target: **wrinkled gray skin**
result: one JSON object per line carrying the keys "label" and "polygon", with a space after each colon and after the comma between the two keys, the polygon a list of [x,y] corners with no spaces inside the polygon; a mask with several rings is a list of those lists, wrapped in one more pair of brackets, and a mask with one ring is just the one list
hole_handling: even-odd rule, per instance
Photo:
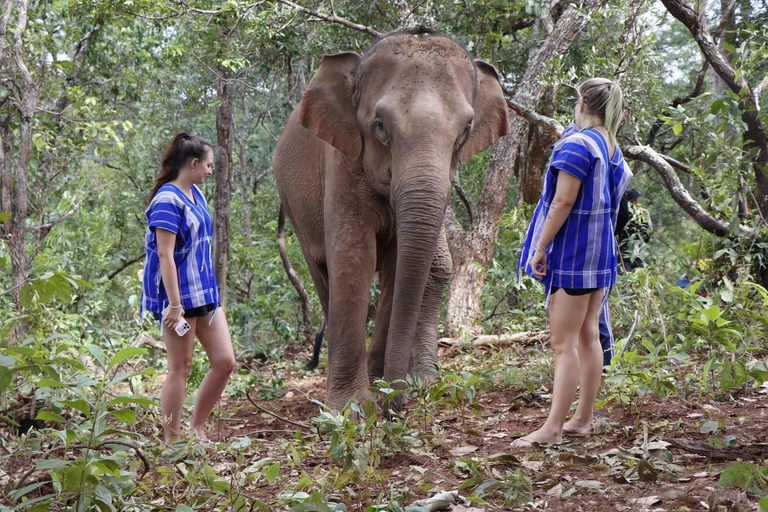
{"label": "wrinkled gray skin", "polygon": [[[378,378],[391,382],[411,374],[433,379],[437,363],[437,325],[441,298],[451,272],[452,265],[443,228],[443,218],[457,166],[510,130],[507,109],[495,69],[483,61],[473,61],[464,49],[450,39],[437,36],[421,39],[406,35],[393,35],[380,40],[362,57],[352,52],[325,56],[279,140],[274,159],[274,173],[283,206],[290,217],[326,315],[329,358],[326,403],[339,410],[353,397],[360,401],[370,396],[369,383]],[[372,341],[366,355],[365,334],[371,284],[376,271],[380,271],[380,296]]]}

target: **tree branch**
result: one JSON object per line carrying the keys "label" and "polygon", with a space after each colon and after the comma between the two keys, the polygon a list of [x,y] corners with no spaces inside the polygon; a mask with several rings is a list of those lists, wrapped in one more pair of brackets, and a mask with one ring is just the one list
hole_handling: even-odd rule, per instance
{"label": "tree branch", "polygon": [[287,254],[285,239],[285,214],[282,205],[280,207],[278,219],[277,241],[280,256],[287,276],[299,295],[302,309],[303,324],[304,334],[306,339],[311,339],[315,333],[312,325],[309,299],[306,290],[293,269]]}
{"label": "tree branch", "polygon": [[730,225],[711,216],[701,206],[690,194],[682,183],[672,167],[665,159],[649,146],[628,146],[621,149],[625,157],[645,162],[658,172],[674,200],[704,229],[709,232],[721,237],[727,237],[730,233]]}
{"label": "tree branch", "polygon": [[32,226],[27,229],[34,230],[39,230],[37,243],[35,248],[29,256],[27,256],[27,264],[30,265],[41,250],[45,239],[53,227],[67,219],[79,209],[81,205],[76,204],[74,208],[55,220],[46,224],[41,224],[37,226]]}
{"label": "tree branch", "polygon": [[705,58],[716,73],[739,99],[738,103],[743,123],[746,127],[743,132],[744,150],[751,155],[752,165],[754,169],[758,193],[758,207],[763,217],[768,217],[768,176],[763,171],[768,165],[768,140],[763,123],[758,115],[759,107],[754,93],[746,79],[745,74],[738,73],[720,52],[716,43],[710,34],[703,16],[680,0],[661,0],[667,10],[689,30]]}
{"label": "tree branch", "polygon": [[[670,157],[658,153],[648,146],[627,146],[621,148],[625,158],[641,161],[648,164],[658,172],[674,200],[704,229],[718,236],[726,237],[730,234],[730,225],[709,215],[689,193],[675,172],[674,167],[690,173],[690,167]],[[529,115],[523,116],[530,121],[535,118],[536,124],[549,130],[559,138],[563,129],[559,122],[546,116],[537,113],[530,109],[526,109]]]}
{"label": "tree branch", "polygon": [[335,15],[331,15],[323,14],[308,8],[299,5],[288,0],[278,0],[282,3],[307,14],[322,20],[343,25],[349,28],[366,33],[374,37],[381,37],[383,34],[372,28],[355,23]]}
{"label": "tree branch", "polygon": [[564,128],[557,120],[544,116],[525,106],[512,99],[512,93],[505,88],[504,92],[506,96],[506,102],[508,107],[517,114],[525,118],[530,123],[544,128],[560,139],[560,137]]}
{"label": "tree branch", "polygon": [[470,224],[472,223],[474,215],[473,207],[469,199],[463,189],[458,180],[454,179],[453,184],[454,189],[464,205],[467,211],[468,216]]}
{"label": "tree branch", "polygon": [[4,0],[3,5],[2,15],[0,15],[0,67],[1,69],[6,57],[6,32],[12,9],[13,0]]}
{"label": "tree branch", "polygon": [[28,0],[19,0],[19,17],[17,27],[14,36],[13,50],[14,54],[14,58],[17,66],[22,75],[25,85],[30,88],[34,86],[34,81],[29,71],[24,62],[22,55],[22,37],[25,30],[28,16],[27,13]]}
{"label": "tree branch", "polygon": [[145,257],[144,252],[138,256],[129,260],[123,260],[122,265],[118,268],[109,273],[107,277],[108,280],[112,280],[114,277],[127,268],[131,265],[139,261]]}
{"label": "tree branch", "polygon": [[768,85],[768,75],[766,75],[761,81],[754,89],[753,91],[755,99],[756,103],[757,102],[759,97]]}

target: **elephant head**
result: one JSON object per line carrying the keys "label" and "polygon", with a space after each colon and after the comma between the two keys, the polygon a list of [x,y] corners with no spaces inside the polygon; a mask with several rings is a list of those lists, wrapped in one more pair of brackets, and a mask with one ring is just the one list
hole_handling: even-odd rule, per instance
{"label": "elephant head", "polygon": [[397,240],[397,264],[392,313],[384,369],[384,379],[390,381],[404,378],[408,368],[411,346],[422,298],[449,197],[450,185],[459,164],[509,132],[509,116],[496,70],[485,62],[472,59],[466,51],[450,38],[439,36],[423,38],[400,34],[386,37],[373,45],[365,55],[347,53],[325,56],[302,98],[298,120],[306,128],[341,152],[352,162],[356,162],[373,190],[389,200],[396,220]]}

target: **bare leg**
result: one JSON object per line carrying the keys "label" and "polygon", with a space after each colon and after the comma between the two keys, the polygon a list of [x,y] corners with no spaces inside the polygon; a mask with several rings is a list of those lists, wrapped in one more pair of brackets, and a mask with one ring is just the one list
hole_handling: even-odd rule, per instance
{"label": "bare leg", "polygon": [[161,393],[161,409],[165,423],[164,428],[164,442],[169,443],[178,438],[180,430],[180,419],[184,400],[186,396],[186,381],[191,368],[196,321],[196,318],[186,319],[192,328],[183,337],[179,337],[172,329],[162,328],[167,355],[167,362],[168,372]]}
{"label": "bare leg", "polygon": [[563,430],[567,433],[578,435],[588,435],[592,427],[594,407],[601,383],[603,364],[603,356],[599,336],[599,316],[603,298],[602,289],[597,292],[590,294],[590,301],[586,319],[580,333],[578,350],[580,363],[579,398],[577,409],[571,420],[564,424]]}
{"label": "bare leg", "polygon": [[578,349],[580,334],[586,318],[592,295],[604,293],[601,289],[588,295],[576,296],[567,295],[561,288],[551,296],[549,312],[551,343],[555,354],[555,370],[551,409],[547,419],[541,428],[514,442],[513,446],[522,448],[529,447],[532,442],[555,444],[562,441],[562,431],[565,420],[575,396],[580,374],[580,363]]}
{"label": "bare leg", "polygon": [[211,312],[208,317],[198,318],[196,334],[208,357],[211,367],[209,371],[204,378],[198,391],[190,426],[199,439],[206,439],[204,428],[206,420],[219,399],[229,379],[230,374],[235,371],[237,367],[224,308],[219,307],[209,324]]}

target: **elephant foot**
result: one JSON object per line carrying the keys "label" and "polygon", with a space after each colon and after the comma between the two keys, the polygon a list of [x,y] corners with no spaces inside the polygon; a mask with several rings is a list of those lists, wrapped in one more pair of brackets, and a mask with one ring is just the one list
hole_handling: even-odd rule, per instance
{"label": "elephant foot", "polygon": [[414,366],[409,370],[409,374],[412,378],[413,382],[420,384],[420,386],[426,387],[438,379],[438,368],[436,364],[434,365],[420,364]]}
{"label": "elephant foot", "polygon": [[[375,400],[376,398],[367,386],[362,387],[351,393],[340,390],[336,391],[328,390],[325,402],[327,406],[336,411],[342,411],[347,406],[355,402],[362,410],[362,405],[368,400]],[[353,410],[350,417],[356,417],[357,415]]]}

